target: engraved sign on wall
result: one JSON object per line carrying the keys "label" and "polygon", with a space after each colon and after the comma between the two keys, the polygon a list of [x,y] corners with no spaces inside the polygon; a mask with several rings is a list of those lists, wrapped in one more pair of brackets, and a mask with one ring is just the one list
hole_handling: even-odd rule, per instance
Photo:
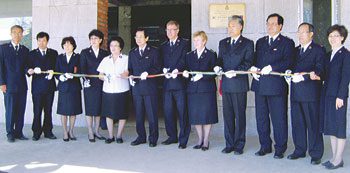
{"label": "engraved sign on wall", "polygon": [[231,15],[236,15],[243,16],[244,21],[246,16],[245,13],[245,3],[232,3],[226,4],[228,3],[224,4],[210,4],[209,7],[209,26],[212,28],[226,28],[227,26],[229,17],[233,16]]}

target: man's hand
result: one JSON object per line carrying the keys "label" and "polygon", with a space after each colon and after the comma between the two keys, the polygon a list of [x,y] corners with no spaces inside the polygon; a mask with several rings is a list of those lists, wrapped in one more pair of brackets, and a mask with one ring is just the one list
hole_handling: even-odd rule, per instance
{"label": "man's hand", "polygon": [[1,91],[4,93],[6,93],[7,89],[6,85],[1,85],[0,88],[1,86]]}

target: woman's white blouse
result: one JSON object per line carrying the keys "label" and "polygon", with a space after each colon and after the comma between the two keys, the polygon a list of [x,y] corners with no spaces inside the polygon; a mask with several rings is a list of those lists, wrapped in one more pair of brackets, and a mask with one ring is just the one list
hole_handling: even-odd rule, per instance
{"label": "woman's white blouse", "polygon": [[115,62],[114,63],[113,59],[111,55],[109,55],[102,60],[98,68],[97,69],[98,72],[106,74],[106,75],[111,77],[109,81],[104,81],[103,84],[103,92],[108,93],[121,93],[130,90],[129,82],[128,79],[120,78],[120,74],[127,70],[128,70],[128,56],[124,55],[119,56]]}

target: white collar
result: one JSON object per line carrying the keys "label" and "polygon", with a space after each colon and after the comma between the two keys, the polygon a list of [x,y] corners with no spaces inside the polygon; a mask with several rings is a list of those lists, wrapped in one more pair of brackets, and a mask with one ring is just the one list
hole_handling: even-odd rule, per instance
{"label": "white collar", "polygon": [[12,40],[11,43],[14,49],[16,45],[17,46],[18,46],[19,49],[20,44],[15,44]]}
{"label": "white collar", "polygon": [[198,58],[201,57],[201,56],[205,49],[205,47],[201,50],[196,49],[197,54]]}
{"label": "white collar", "polygon": [[234,44],[235,43],[236,43],[240,37],[242,35],[240,35],[235,38],[230,37],[230,44],[232,44],[232,41],[235,40]]}
{"label": "white collar", "polygon": [[174,40],[169,40],[170,44],[172,42],[174,46],[178,38],[177,36]]}
{"label": "white collar", "polygon": [[303,46],[301,45],[300,44],[301,48],[303,48],[304,53],[305,52],[312,42],[311,40],[310,42]]}
{"label": "white collar", "polygon": [[41,53],[44,51],[47,53],[47,49],[49,48],[46,48],[43,50],[39,48],[38,48]]}
{"label": "white collar", "polygon": [[273,37],[273,41],[275,41],[275,39],[281,34],[280,33],[276,34],[276,35],[272,37],[269,35],[269,41],[271,37],[272,39]]}
{"label": "white collar", "polygon": [[343,48],[344,45],[341,45],[341,46],[333,50],[332,51],[333,56],[336,52],[337,53],[341,48]]}
{"label": "white collar", "polygon": [[143,50],[144,51],[147,46],[147,43],[145,46],[141,48],[142,47],[139,47],[139,51]]}

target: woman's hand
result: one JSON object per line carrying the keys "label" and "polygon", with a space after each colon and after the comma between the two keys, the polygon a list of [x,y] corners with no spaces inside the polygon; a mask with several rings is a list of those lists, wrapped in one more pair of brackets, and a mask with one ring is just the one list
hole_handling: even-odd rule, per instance
{"label": "woman's hand", "polygon": [[125,71],[119,75],[123,78],[128,78],[129,74],[129,71],[127,70]]}
{"label": "woman's hand", "polygon": [[336,99],[336,110],[341,109],[339,108],[343,107],[344,104],[343,99],[337,98]]}
{"label": "woman's hand", "polygon": [[317,76],[313,70],[310,74],[310,79],[313,80],[320,80],[320,77],[318,75]]}

